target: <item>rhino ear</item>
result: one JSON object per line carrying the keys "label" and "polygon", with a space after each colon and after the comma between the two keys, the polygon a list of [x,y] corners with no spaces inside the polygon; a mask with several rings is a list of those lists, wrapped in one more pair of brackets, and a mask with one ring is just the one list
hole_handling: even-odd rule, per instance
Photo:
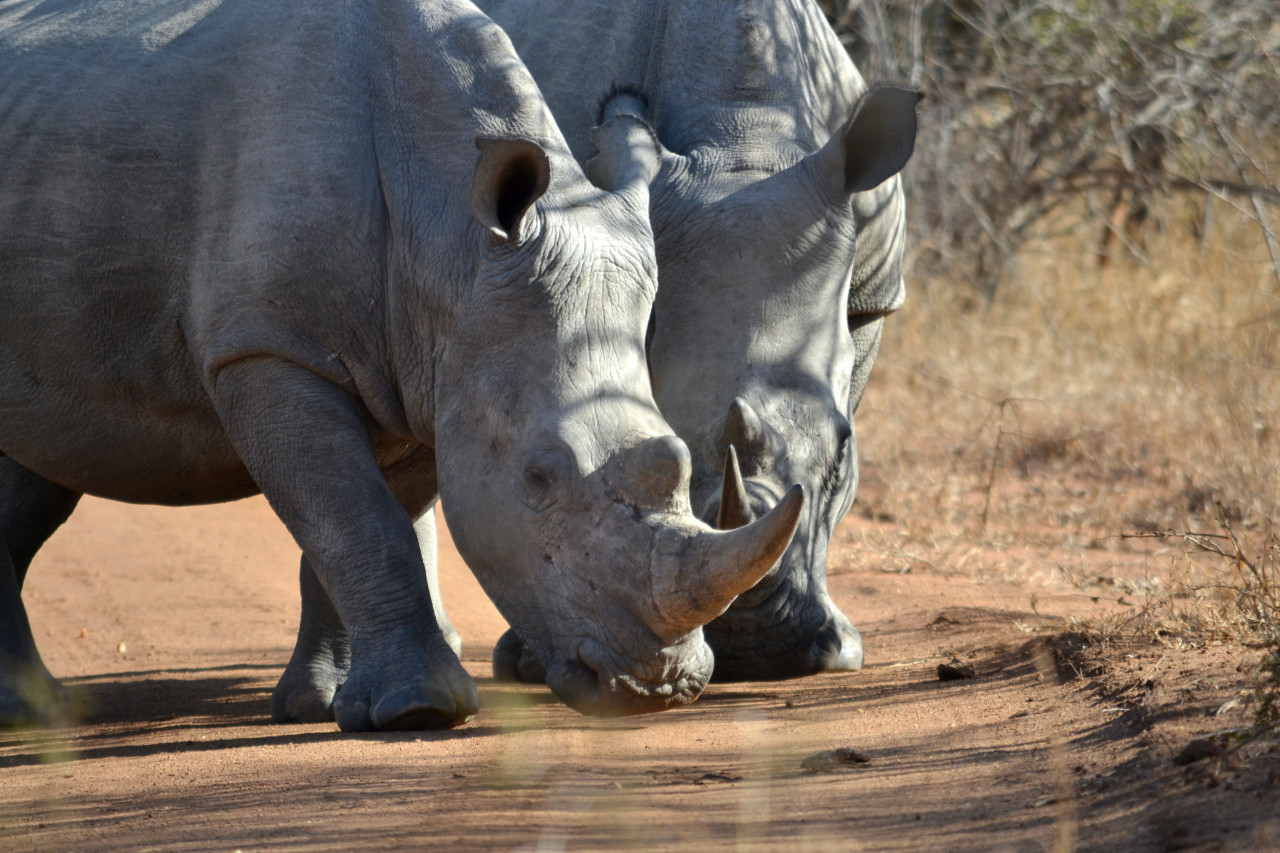
{"label": "rhino ear", "polygon": [[534,141],[520,138],[477,137],[474,142],[481,153],[474,174],[470,197],[471,208],[476,220],[503,241],[512,242],[520,240],[522,225],[530,208],[546,191],[550,178],[550,160],[544,149]]}
{"label": "rhino ear", "polygon": [[924,95],[912,90],[886,86],[871,89],[860,98],[849,121],[822,149],[811,156],[825,183],[842,197],[872,189],[899,172],[906,164],[913,152],[917,130],[916,105]]}
{"label": "rhino ear", "polygon": [[611,192],[617,192],[630,185],[636,185],[646,188],[657,175],[661,167],[662,147],[649,125],[642,118],[627,114],[619,114],[591,130],[591,137],[599,153],[586,163],[586,175],[598,188]]}

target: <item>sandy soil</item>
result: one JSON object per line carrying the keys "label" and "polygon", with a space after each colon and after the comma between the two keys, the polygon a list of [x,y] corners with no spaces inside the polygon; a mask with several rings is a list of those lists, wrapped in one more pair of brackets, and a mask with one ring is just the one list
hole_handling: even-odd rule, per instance
{"label": "sandy soil", "polygon": [[[1100,590],[987,582],[925,570],[850,571],[831,577],[832,595],[867,635],[866,670],[788,682],[714,685],[688,710],[609,722],[578,716],[541,688],[494,684],[488,657],[505,624],[448,545],[441,563],[446,602],[466,642],[464,662],[480,683],[482,711],[471,725],[444,733],[345,735],[331,725],[273,725],[268,716],[268,695],[290,653],[297,619],[296,548],[262,500],[182,510],[127,506],[87,499],[33,565],[25,597],[47,664],[75,690],[83,707],[81,724],[60,732],[0,733],[0,850],[233,850],[750,849],[845,850],[1280,849],[1280,753],[1272,741],[1208,747],[1209,757],[1176,763],[1191,739],[1245,724],[1250,710],[1247,677],[1238,670],[1252,650],[1208,643],[1157,644],[1099,652],[1062,635],[1060,616],[1096,614],[1125,605]],[[941,681],[937,667],[956,658],[976,672],[975,678]],[[851,548],[853,525],[875,523],[851,516],[838,539]]]}

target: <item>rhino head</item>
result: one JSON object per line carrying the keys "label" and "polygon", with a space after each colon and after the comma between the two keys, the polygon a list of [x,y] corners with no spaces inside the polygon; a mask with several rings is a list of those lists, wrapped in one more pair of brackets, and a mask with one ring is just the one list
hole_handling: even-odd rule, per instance
{"label": "rhino head", "polygon": [[806,502],[802,488],[792,489],[758,521],[730,532],[717,532],[691,514],[689,492],[692,464],[689,450],[663,419],[650,391],[643,340],[657,284],[648,208],[648,183],[659,167],[657,143],[642,122],[623,120],[601,137],[602,149],[616,155],[597,165],[604,192],[590,185],[571,156],[523,139],[484,139],[471,195],[472,214],[484,226],[479,284],[451,310],[447,341],[436,371],[435,440],[445,516],[456,545],[486,591],[545,669],[548,684],[563,701],[583,713],[617,715],[655,711],[694,700],[710,678],[713,660],[701,628],[769,571],[789,545]]}
{"label": "rhino head", "polygon": [[[901,235],[901,197],[896,175],[911,155],[915,137],[917,92],[887,87],[866,92],[842,129],[812,153],[756,152],[738,147],[695,146],[678,155],[664,151],[651,205],[662,277],[648,352],[655,396],[662,413],[692,448],[691,507],[705,521],[731,530],[774,512],[793,483],[802,483],[810,497],[791,546],[777,566],[705,629],[716,658],[717,679],[784,678],[823,670],[860,669],[864,658],[860,634],[827,595],[825,567],[830,536],[854,499],[858,477],[853,417],[879,344],[882,318],[901,304],[900,274],[896,267],[864,292],[850,295],[863,196],[887,180],[895,181],[882,214]],[[623,95],[611,102],[613,113],[636,112],[634,98]]]}

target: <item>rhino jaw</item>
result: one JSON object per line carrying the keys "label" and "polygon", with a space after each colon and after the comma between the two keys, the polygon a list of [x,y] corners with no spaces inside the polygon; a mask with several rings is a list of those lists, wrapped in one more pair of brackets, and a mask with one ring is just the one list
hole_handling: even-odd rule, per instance
{"label": "rhino jaw", "polygon": [[[630,716],[657,712],[691,703],[700,695],[710,678],[714,661],[701,631],[685,639],[678,650],[666,650],[666,656],[676,657],[665,666],[637,667],[641,670],[656,670],[657,677],[651,682],[621,669],[601,645],[590,639],[579,642],[575,655],[557,660],[547,669],[546,682],[555,695],[573,709],[586,715],[606,717]],[[674,680],[663,676],[674,667],[683,674]]]}
{"label": "rhino jaw", "polygon": [[862,668],[864,661],[864,648],[861,634],[838,609],[833,608],[833,613],[819,631],[809,652],[808,668],[811,672],[856,671]]}

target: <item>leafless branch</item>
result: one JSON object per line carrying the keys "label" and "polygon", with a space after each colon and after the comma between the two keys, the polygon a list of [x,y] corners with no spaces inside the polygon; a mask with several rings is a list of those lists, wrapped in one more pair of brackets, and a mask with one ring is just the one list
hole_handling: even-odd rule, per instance
{"label": "leafless branch", "polygon": [[1047,216],[1066,208],[1089,217],[1100,242],[1139,256],[1144,251],[1137,225],[1168,210],[1169,191],[1202,194],[1206,208],[1225,196],[1244,196],[1242,208],[1257,222],[1280,281],[1280,245],[1266,205],[1280,204],[1276,159],[1280,154],[1280,20],[1274,13],[1274,0],[1188,0],[1177,4],[1139,0],[820,0],[851,53],[869,77],[908,81],[925,90],[922,138],[905,178],[911,197],[929,202],[910,206],[918,273],[967,270],[975,285],[989,294],[1005,281],[1018,248],[1043,227]]}

